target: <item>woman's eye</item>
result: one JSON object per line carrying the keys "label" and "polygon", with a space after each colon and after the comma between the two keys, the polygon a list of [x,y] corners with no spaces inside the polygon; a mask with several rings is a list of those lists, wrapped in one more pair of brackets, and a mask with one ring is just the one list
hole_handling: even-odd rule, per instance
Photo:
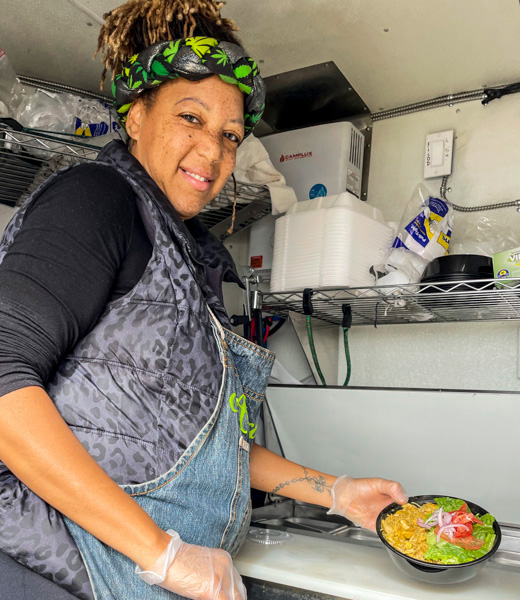
{"label": "woman's eye", "polygon": [[181,117],[191,123],[199,123],[200,121],[194,116],[190,114],[182,114]]}
{"label": "woman's eye", "polygon": [[241,140],[239,136],[235,134],[230,132],[227,132],[223,134],[233,142],[237,144],[239,144]]}

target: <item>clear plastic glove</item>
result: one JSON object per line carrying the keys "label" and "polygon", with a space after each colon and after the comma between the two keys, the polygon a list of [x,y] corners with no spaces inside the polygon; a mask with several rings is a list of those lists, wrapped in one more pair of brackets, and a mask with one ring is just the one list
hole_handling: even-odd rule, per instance
{"label": "clear plastic glove", "polygon": [[183,542],[175,531],[170,530],[166,533],[172,536],[172,540],[167,548],[148,571],[143,571],[137,566],[136,571],[143,580],[151,585],[158,585],[167,590],[193,600],[246,600],[247,592],[238,571],[234,568],[231,556],[226,551],[218,549],[212,549]]}
{"label": "clear plastic glove", "polygon": [[345,475],[338,478],[334,484],[331,491],[333,502],[328,514],[337,514],[350,520],[355,524],[374,531],[377,517],[382,509],[393,502],[404,504],[408,501],[408,496],[405,490],[398,482],[377,478],[353,478]]}

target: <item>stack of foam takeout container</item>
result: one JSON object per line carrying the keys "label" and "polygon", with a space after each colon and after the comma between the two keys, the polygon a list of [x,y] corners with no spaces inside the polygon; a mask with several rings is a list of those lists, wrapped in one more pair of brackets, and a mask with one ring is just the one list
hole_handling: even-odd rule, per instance
{"label": "stack of foam takeout container", "polygon": [[352,287],[365,287],[374,285],[374,278],[370,272],[372,266],[384,263],[395,236],[394,230],[386,224],[381,211],[360,200],[350,193],[346,192],[338,195],[323,197],[296,203],[276,222],[271,280],[271,292],[279,292],[295,290]]}

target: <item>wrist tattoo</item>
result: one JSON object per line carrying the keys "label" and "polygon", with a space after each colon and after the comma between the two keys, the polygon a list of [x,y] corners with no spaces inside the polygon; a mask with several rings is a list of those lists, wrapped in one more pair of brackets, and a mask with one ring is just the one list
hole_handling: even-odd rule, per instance
{"label": "wrist tattoo", "polygon": [[331,486],[327,484],[325,479],[322,475],[314,476],[310,476],[308,470],[304,467],[302,467],[304,472],[304,477],[291,479],[285,482],[281,483],[272,490],[271,493],[276,494],[282,489],[292,484],[304,482],[308,482],[312,489],[320,493],[328,491],[330,495]]}

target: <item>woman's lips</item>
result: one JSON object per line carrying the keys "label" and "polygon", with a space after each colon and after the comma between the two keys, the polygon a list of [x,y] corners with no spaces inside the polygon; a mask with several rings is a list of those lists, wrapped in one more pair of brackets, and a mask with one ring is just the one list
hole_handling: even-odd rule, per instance
{"label": "woman's lips", "polygon": [[198,191],[204,192],[208,190],[211,186],[213,179],[210,178],[194,171],[184,169],[180,168],[181,173],[187,182]]}

